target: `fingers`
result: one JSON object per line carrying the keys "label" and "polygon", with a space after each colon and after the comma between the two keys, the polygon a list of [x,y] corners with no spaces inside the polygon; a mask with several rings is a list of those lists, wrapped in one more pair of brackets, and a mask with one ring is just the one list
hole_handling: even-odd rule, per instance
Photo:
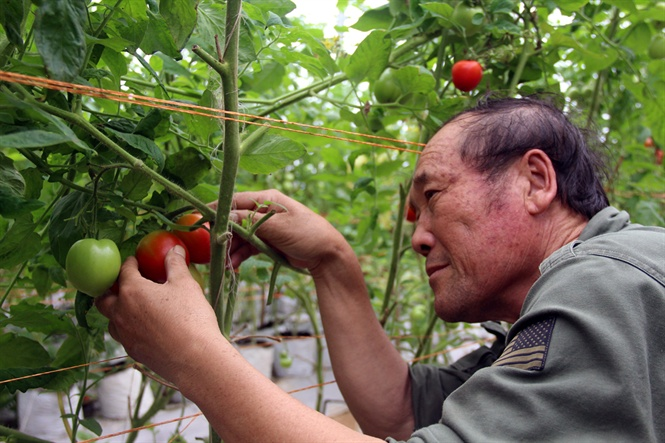
{"label": "fingers", "polygon": [[251,210],[265,213],[271,210],[274,210],[281,213],[291,200],[279,191],[275,190],[266,190],[268,191],[250,192],[242,192],[234,195],[233,204],[233,208],[239,210]]}
{"label": "fingers", "polygon": [[167,277],[167,281],[175,281],[189,277],[191,279],[191,275],[187,265],[185,257],[186,254],[183,246],[177,245],[168,252],[165,258],[165,265]]}

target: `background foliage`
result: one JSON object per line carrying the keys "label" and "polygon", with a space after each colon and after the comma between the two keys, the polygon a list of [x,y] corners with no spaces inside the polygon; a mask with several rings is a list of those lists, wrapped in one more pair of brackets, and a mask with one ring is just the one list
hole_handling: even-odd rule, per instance
{"label": "background foliage", "polygon": [[[409,249],[409,224],[402,224],[403,197],[417,154],[364,144],[364,134],[423,143],[451,116],[487,94],[510,95],[557,94],[578,124],[600,132],[611,164],[607,188],[613,204],[632,213],[634,222],[664,225],[662,145],[665,140],[665,55],[662,49],[665,3],[652,0],[474,0],[460,6],[458,1],[393,0],[371,10],[360,0],[338,0],[339,11],[354,7],[365,11],[350,27],[366,34],[359,46],[350,49],[343,44],[348,28],[338,24],[335,35],[325,35],[322,29],[301,18],[292,1],[247,0],[239,23],[239,91],[244,144],[236,190],[276,187],[326,216],[348,239],[361,258],[379,318],[408,356],[423,355],[461,342],[465,330],[433,321],[422,261]],[[68,288],[63,268],[66,252],[76,240],[86,237],[110,238],[118,244],[124,258],[132,253],[142,235],[170,225],[174,216],[197,202],[217,199],[224,135],[219,119],[5,81],[0,84],[0,320],[0,380],[97,360],[105,354],[104,321],[93,309],[85,315],[87,329],[77,324],[73,291]],[[219,77],[192,49],[198,47],[213,55],[222,52],[226,4],[209,0],[41,0],[5,0],[0,13],[0,70],[214,108],[223,106]],[[92,381],[85,368],[0,385],[4,399],[19,390],[43,387],[60,391],[78,380]],[[477,59],[484,68],[484,79],[475,91],[461,94],[449,81],[452,63],[462,59]],[[261,256],[240,268],[243,290],[265,294],[273,264]],[[313,307],[309,279],[287,270],[280,273],[275,290]],[[252,125],[263,117],[317,126],[297,132],[280,130],[286,125],[269,121],[269,130]],[[236,320],[260,327],[252,301],[237,305]],[[393,79],[390,92],[380,85],[389,71]],[[422,337],[432,328],[437,335],[434,341]],[[387,146],[405,146],[397,141],[380,141]],[[183,191],[174,194],[169,182]],[[649,137],[655,146],[644,146]]]}

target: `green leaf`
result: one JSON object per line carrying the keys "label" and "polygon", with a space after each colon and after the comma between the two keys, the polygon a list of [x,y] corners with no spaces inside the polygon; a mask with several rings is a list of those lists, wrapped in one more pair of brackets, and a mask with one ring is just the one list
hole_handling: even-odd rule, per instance
{"label": "green leaf", "polygon": [[80,291],[77,290],[75,300],[75,315],[79,326],[89,330],[89,327],[86,316],[89,311],[94,305],[94,298]]}
{"label": "green leaf", "polygon": [[28,213],[43,206],[45,204],[38,200],[25,198],[26,184],[21,173],[15,170],[13,165],[13,161],[0,153],[0,215],[7,218],[16,218]]}
{"label": "green leaf", "polygon": [[86,235],[85,228],[79,223],[78,219],[81,215],[83,220],[88,220],[87,214],[82,214],[83,210],[90,202],[91,196],[81,192],[72,192],[58,201],[54,206],[52,214],[49,223],[48,232],[51,252],[59,264],[64,268],[65,264],[66,256],[72,244]]}
{"label": "green leaf", "polygon": [[32,303],[27,301],[23,301],[10,307],[10,316],[0,320],[0,326],[5,327],[9,325],[25,329],[30,332],[46,334],[46,335],[62,333],[67,334],[75,334],[75,327],[67,317],[66,312],[57,310],[50,306],[40,303]]}
{"label": "green leaf", "polygon": [[424,10],[428,11],[435,17],[445,19],[440,21],[450,26],[452,14],[454,10],[453,7],[445,3],[431,2],[421,3],[420,5]]}
{"label": "green leaf", "polygon": [[351,26],[353,28],[363,32],[367,32],[379,29],[389,29],[394,19],[389,8],[389,4],[381,7],[367,11],[363,14],[355,24]]}
{"label": "green leaf", "polygon": [[159,7],[160,14],[163,18],[178,49],[182,49],[187,42],[195,27],[197,22],[197,17],[196,8],[198,0],[161,0]]}
{"label": "green leaf", "polygon": [[358,83],[365,79],[373,80],[377,79],[388,65],[390,54],[393,43],[384,31],[373,31],[361,42],[356,50],[351,56],[349,62],[343,70],[353,82]]}
{"label": "green leaf", "polygon": [[[32,368],[22,367],[17,367],[5,369],[0,369],[0,380],[6,380],[21,379],[11,382],[7,382],[0,385],[6,389],[12,394],[17,391],[25,392],[30,389],[34,389],[46,386],[52,380],[57,377],[55,373],[43,374],[53,369],[52,367],[44,366]],[[0,344],[0,349],[3,347]],[[0,388],[1,393],[2,388]]]}
{"label": "green leaf", "polygon": [[110,26],[115,29],[117,36],[121,37],[131,42],[130,49],[134,49],[138,48],[146,33],[148,26],[147,5],[145,0],[123,0],[118,7],[114,9],[114,14],[117,15],[117,20],[110,21]]}
{"label": "green leaf", "polygon": [[147,29],[143,39],[139,47],[147,54],[153,54],[159,51],[173,58],[180,59],[180,54],[179,49],[170,31],[169,26],[165,20],[161,15],[148,11],[149,20]]}
{"label": "green leaf", "polygon": [[30,259],[36,255],[41,250],[41,241],[40,237],[35,231],[36,225],[31,222],[17,220],[12,226],[0,242],[0,269],[9,269]]}
{"label": "green leaf", "polygon": [[43,297],[48,296],[52,283],[50,276],[49,269],[43,265],[39,265],[33,269],[31,273],[31,280],[38,294]]}
{"label": "green leaf", "polygon": [[157,165],[159,170],[163,169],[164,165],[164,155],[156,143],[148,138],[137,134],[131,134],[114,130],[107,127],[106,129],[124,141],[129,145],[139,151],[145,154],[150,158],[154,160]]}
{"label": "green leaf", "polygon": [[83,27],[87,13],[85,2],[81,0],[43,0],[35,13],[35,40],[38,50],[44,61],[45,66],[51,77],[63,81],[72,81],[77,77],[84,63],[86,54],[86,45]]}
{"label": "green leaf", "polygon": [[194,148],[187,148],[167,157],[164,169],[165,175],[178,181],[183,184],[186,189],[190,189],[194,187],[206,176],[212,165],[208,157],[207,157],[198,150]]}
{"label": "green leaf", "polygon": [[4,29],[8,40],[15,45],[19,47],[23,47],[22,30],[22,25],[24,17],[24,4],[23,0],[6,0],[2,2],[2,8],[0,8],[0,24]]}
{"label": "green leaf", "polygon": [[431,72],[422,66],[405,66],[394,72],[394,77],[401,89],[405,93],[420,93],[424,94],[433,90],[435,86],[436,82]]}
{"label": "green leaf", "polygon": [[152,185],[152,181],[147,175],[135,170],[131,170],[125,175],[120,183],[118,188],[127,199],[136,201],[140,201],[148,195]]}
{"label": "green leaf", "polygon": [[[211,136],[220,130],[220,120],[212,117],[208,117],[194,114],[185,113],[181,115],[187,127],[187,132],[197,137],[205,143],[209,141]],[[205,89],[202,94],[201,99],[196,103],[200,106],[211,108],[216,108],[214,94],[209,89]]]}
{"label": "green leaf", "polygon": [[41,130],[29,130],[25,131],[17,132],[0,136],[0,148],[36,148],[55,145],[72,141],[69,135],[60,134]]}
{"label": "green leaf", "polygon": [[11,333],[4,333],[0,335],[0,353],[3,357],[0,361],[0,369],[21,368],[33,368],[47,365],[51,361],[51,357],[44,347],[37,341]]}
{"label": "green leaf", "polygon": [[296,5],[292,1],[288,0],[251,0],[249,3],[261,9],[265,16],[266,15],[271,12],[279,16],[283,16],[296,9]]}
{"label": "green leaf", "polygon": [[255,174],[269,174],[286,166],[302,156],[306,153],[304,146],[289,139],[279,136],[266,134],[245,149],[240,159],[239,166],[249,172]]}
{"label": "green leaf", "polygon": [[588,0],[558,0],[556,4],[562,11],[567,12],[575,12],[583,8],[588,2]]}
{"label": "green leaf", "polygon": [[99,436],[103,433],[103,429],[101,425],[96,419],[92,418],[84,418],[79,421],[80,424],[92,432],[96,435]]}

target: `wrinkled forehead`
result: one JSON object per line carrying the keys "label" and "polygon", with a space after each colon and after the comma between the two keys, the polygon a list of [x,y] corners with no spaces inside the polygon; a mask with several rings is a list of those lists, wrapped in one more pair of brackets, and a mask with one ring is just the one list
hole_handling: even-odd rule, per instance
{"label": "wrinkled forehead", "polygon": [[416,165],[416,173],[419,169],[428,168],[435,166],[444,166],[444,165],[458,162],[460,158],[459,153],[461,135],[459,126],[455,123],[449,123],[442,128],[432,137],[423,150]]}

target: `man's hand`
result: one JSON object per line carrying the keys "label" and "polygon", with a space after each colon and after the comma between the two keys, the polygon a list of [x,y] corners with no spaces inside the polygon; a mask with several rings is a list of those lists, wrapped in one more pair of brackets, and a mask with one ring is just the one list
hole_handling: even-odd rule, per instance
{"label": "man's hand", "polygon": [[[257,235],[266,243],[283,254],[293,266],[307,269],[313,273],[337,253],[350,247],[342,235],[327,221],[302,204],[275,190],[269,190],[258,192],[245,192],[236,194],[234,198],[234,208],[231,218],[240,223],[244,220],[249,220],[253,225],[272,211],[276,212],[257,229]],[[245,260],[259,251],[235,235],[231,241],[230,252],[231,266],[236,268]]]}
{"label": "man's hand", "polygon": [[184,251],[178,246],[169,252],[165,260],[167,272],[167,281],[163,284],[155,283],[142,277],[138,269],[138,263],[134,257],[130,257],[124,262],[120,272],[118,294],[108,293],[96,299],[96,305],[101,313],[109,318],[109,331],[112,337],[121,343],[131,357],[145,364],[163,377],[175,383],[187,363],[187,351],[193,344],[202,345],[208,338],[220,336],[215,315],[198,284],[191,275],[184,258]]}

